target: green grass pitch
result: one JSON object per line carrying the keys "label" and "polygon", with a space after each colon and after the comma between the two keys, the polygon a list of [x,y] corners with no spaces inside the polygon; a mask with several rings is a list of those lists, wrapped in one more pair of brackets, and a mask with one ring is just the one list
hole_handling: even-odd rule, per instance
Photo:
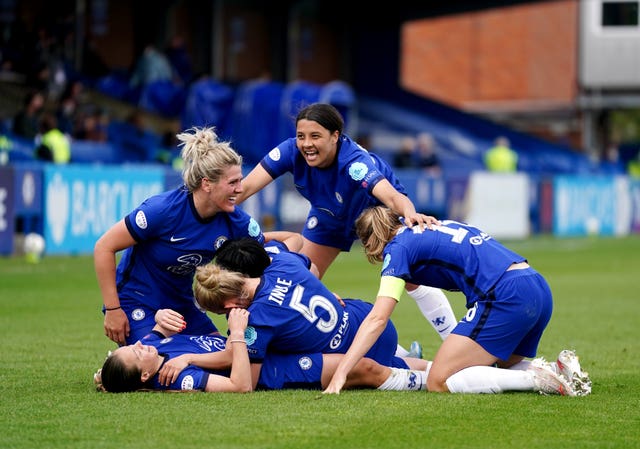
{"label": "green grass pitch", "polygon": [[[576,349],[594,384],[591,396],[572,398],[523,393],[495,395],[457,395],[408,392],[346,391],[337,396],[322,396],[319,391],[285,391],[244,394],[104,394],[93,391],[92,375],[114,344],[103,335],[101,301],[90,256],[46,257],[38,264],[27,264],[22,257],[0,258],[0,449],[191,448],[442,448],[640,448],[640,240],[639,236],[619,238],[556,239],[548,236],[506,243],[529,259],[530,263],[548,279],[554,293],[554,314],[539,348],[539,355],[552,359],[564,348]],[[341,296],[373,300],[377,289],[379,266],[369,265],[358,245],[351,252],[342,254],[326,275],[325,282]],[[426,359],[433,356],[440,341],[410,298],[404,296],[393,315],[403,345],[417,339],[424,345]],[[458,293],[448,293],[458,317],[464,313],[464,302]],[[226,331],[225,323],[215,316],[217,326]]]}

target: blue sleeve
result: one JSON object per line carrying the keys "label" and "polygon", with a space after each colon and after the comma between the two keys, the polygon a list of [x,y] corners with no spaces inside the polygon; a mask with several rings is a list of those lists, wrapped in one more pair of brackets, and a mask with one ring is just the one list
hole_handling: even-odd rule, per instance
{"label": "blue sleeve", "polygon": [[174,205],[167,192],[166,193],[150,197],[144,201],[124,218],[125,224],[129,232],[137,242],[140,242],[157,236],[167,228],[167,220],[171,215],[167,209],[172,209]]}
{"label": "blue sleeve", "polygon": [[258,241],[259,243],[264,244],[265,238],[260,226],[258,222],[246,212],[237,206],[233,213],[229,214],[229,218],[233,224],[234,233],[236,238],[250,237]]}
{"label": "blue sleeve", "polygon": [[292,172],[294,167],[294,162],[295,156],[299,153],[295,143],[296,139],[294,138],[290,138],[281,143],[272,150],[261,160],[260,164],[274,180],[275,179],[285,173]]}

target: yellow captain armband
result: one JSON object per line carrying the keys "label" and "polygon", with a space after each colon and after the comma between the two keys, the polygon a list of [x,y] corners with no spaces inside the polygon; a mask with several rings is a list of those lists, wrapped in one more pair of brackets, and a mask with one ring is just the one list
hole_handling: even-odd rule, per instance
{"label": "yellow captain armband", "polygon": [[385,296],[390,297],[398,301],[403,293],[405,285],[405,281],[403,279],[391,276],[382,276],[381,278],[379,290],[377,296]]}

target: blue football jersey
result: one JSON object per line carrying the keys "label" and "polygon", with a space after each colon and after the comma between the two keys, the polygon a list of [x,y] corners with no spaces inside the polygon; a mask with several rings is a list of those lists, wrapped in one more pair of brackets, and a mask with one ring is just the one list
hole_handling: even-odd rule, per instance
{"label": "blue football jersey", "polygon": [[117,270],[116,281],[120,298],[134,299],[154,309],[167,308],[178,310],[186,306],[193,307],[192,280],[196,267],[210,262],[213,258],[216,251],[224,241],[249,236],[264,244],[264,237],[258,223],[240,208],[236,207],[233,213],[219,213],[210,219],[204,220],[198,215],[193,202],[193,196],[182,187],[149,198],[125,217],[125,225],[138,244],[124,250]]}
{"label": "blue football jersey", "polygon": [[259,361],[264,359],[267,349],[287,353],[335,352],[336,347],[331,350],[333,340],[337,343],[347,329],[349,315],[333,294],[306,267],[306,260],[296,253],[282,252],[278,254],[272,254],[272,264],[265,270],[250,306],[249,326],[246,333],[250,358]]}
{"label": "blue football jersey", "polygon": [[[251,361],[262,362],[268,352],[287,353],[345,353],[353,340],[360,324],[372,308],[372,304],[358,299],[344,299],[345,307],[341,304],[332,292],[308,270],[308,259],[305,255],[284,251],[270,255],[273,263],[265,270],[250,307],[249,325],[245,334]],[[385,331],[366,355],[387,366],[397,366],[393,357],[395,352],[398,340],[397,332],[393,323],[389,322]]]}
{"label": "blue football jersey", "polygon": [[390,166],[378,156],[369,152],[344,134],[339,139],[336,159],[331,167],[321,169],[308,166],[296,145],[296,138],[289,138],[268,153],[261,161],[261,166],[275,179],[285,173],[292,173],[295,187],[302,196],[308,200],[312,207],[319,209],[344,222],[350,227],[361,212],[368,207],[381,204],[370,192],[385,177],[400,193],[406,193],[405,188],[395,176]]}
{"label": "blue football jersey", "polygon": [[524,257],[510,250],[486,233],[471,225],[444,219],[441,226],[436,226],[431,230],[418,231],[403,227],[386,246],[383,252],[383,260],[381,276],[394,276],[415,284],[426,285],[451,291],[461,291],[466,295],[467,305],[471,305],[478,298],[484,297],[493,287],[511,264],[526,261]]}
{"label": "blue football jersey", "polygon": [[[176,334],[166,338],[159,333],[155,332],[151,332],[140,340],[142,344],[156,347],[159,354],[165,356],[165,362],[170,359],[186,353],[194,353],[198,354],[218,352],[225,349],[226,342],[226,338],[218,335],[206,335],[200,336]],[[197,390],[204,391],[209,377],[210,373],[222,375],[228,377],[230,374],[230,370],[205,370],[190,364],[181,372],[176,380],[168,386],[162,385],[159,383],[157,374],[151,379],[152,389],[159,390]]]}

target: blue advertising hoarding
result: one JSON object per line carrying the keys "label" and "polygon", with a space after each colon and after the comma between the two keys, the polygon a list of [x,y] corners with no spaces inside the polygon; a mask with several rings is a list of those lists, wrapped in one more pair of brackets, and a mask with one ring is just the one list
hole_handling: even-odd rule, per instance
{"label": "blue advertising hoarding", "polygon": [[12,169],[7,166],[0,166],[0,254],[7,255],[13,253],[14,237],[14,224],[15,216],[13,186],[14,173]]}
{"label": "blue advertising hoarding", "polygon": [[139,166],[82,166],[78,165],[62,166],[47,165],[44,170],[44,235],[47,243],[46,254],[72,254],[91,253],[97,239],[114,224],[148,197],[164,191],[165,173],[161,167]]}
{"label": "blue advertising hoarding", "polygon": [[556,176],[553,182],[554,199],[553,214],[553,234],[562,237],[573,237],[591,235],[611,236],[629,234],[631,226],[631,200],[629,182],[628,178],[623,176]]}

